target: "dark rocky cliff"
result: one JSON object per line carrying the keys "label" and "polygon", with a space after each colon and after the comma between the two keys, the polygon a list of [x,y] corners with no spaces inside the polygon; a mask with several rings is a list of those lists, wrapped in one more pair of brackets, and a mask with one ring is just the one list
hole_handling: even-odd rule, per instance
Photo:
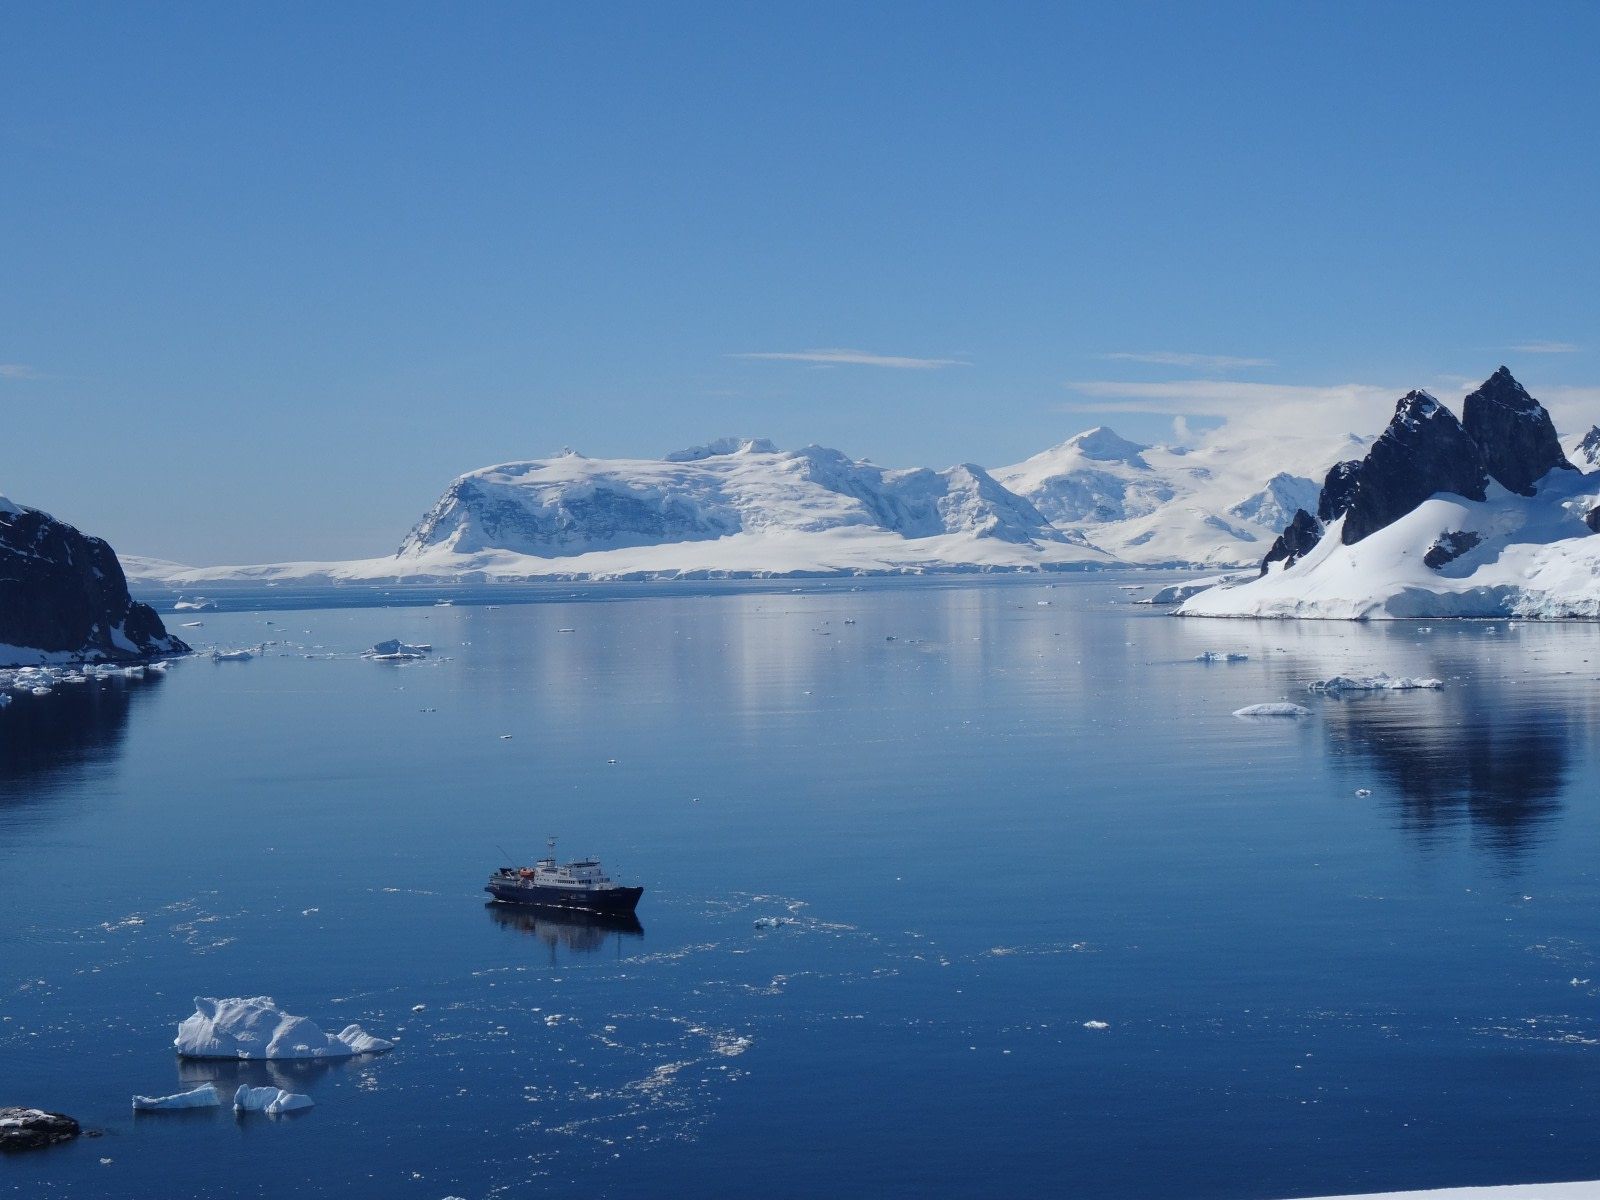
{"label": "dark rocky cliff", "polygon": [[1514,378],[1503,365],[1483,385],[1466,397],[1463,408],[1463,428],[1477,447],[1490,476],[1509,490],[1528,497],[1534,494],[1533,484],[1554,468],[1575,469],[1564,455],[1549,413]]}
{"label": "dark rocky cliff", "polygon": [[189,647],[166,631],[160,618],[150,606],[132,601],[120,563],[111,547],[102,539],[90,537],[40,511],[0,501],[0,665],[34,665],[46,658],[107,662],[136,661],[189,651]]}
{"label": "dark rocky cliff", "polygon": [[1394,521],[1437,492],[1448,492],[1473,500],[1484,500],[1489,477],[1476,444],[1453,413],[1424,391],[1412,391],[1398,402],[1394,417],[1361,464],[1345,515],[1342,543],[1352,545]]}
{"label": "dark rocky cliff", "polygon": [[[1290,565],[1317,543],[1322,526],[1344,517],[1341,542],[1352,545],[1415,509],[1426,498],[1441,492],[1481,501],[1491,480],[1519,495],[1533,496],[1536,482],[1554,469],[1577,470],[1565,457],[1548,412],[1502,366],[1465,400],[1462,421],[1425,391],[1411,391],[1397,403],[1394,417],[1363,460],[1340,462],[1327,472],[1315,517],[1300,511],[1262,562],[1262,573],[1276,560]],[[1430,551],[1429,566],[1439,567],[1471,548],[1457,533]],[[1579,454],[1600,462],[1599,426],[1579,445]],[[1599,507],[1590,528],[1600,526]]]}

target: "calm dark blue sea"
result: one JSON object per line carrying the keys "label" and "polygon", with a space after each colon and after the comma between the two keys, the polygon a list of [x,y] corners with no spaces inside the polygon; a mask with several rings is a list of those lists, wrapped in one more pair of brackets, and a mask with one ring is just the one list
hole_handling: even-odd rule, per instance
{"label": "calm dark blue sea", "polygon": [[[1043,1193],[1114,1200],[1243,1199],[1600,1176],[1600,878],[1596,868],[1600,626],[1202,622],[1134,606],[1150,575],[1033,580],[461,591],[448,608],[345,588],[338,608],[258,592],[180,632],[198,646],[261,647],[250,661],[183,660],[161,677],[63,687],[0,711],[0,1103],[65,1110],[104,1135],[0,1161],[0,1192],[29,1197],[518,1197],[570,1190],[610,1197],[996,1197]],[[332,1030],[352,1022],[398,1045],[386,1056],[316,1067],[180,1063],[170,1043],[194,996],[264,995]],[[636,929],[593,926],[485,905],[484,878],[500,861],[538,858],[548,836],[646,888]],[[283,1119],[218,1109],[134,1117],[131,1096],[174,1092],[210,1080],[280,1085],[312,1096],[315,1108]],[[1439,690],[1315,697],[1311,680],[1373,671],[1443,679]],[[405,666],[358,657],[382,638],[432,643],[431,657]],[[1244,721],[1234,709],[1287,698],[1312,709],[1302,720]],[[1248,655],[1246,661],[1197,663],[1204,651]]]}

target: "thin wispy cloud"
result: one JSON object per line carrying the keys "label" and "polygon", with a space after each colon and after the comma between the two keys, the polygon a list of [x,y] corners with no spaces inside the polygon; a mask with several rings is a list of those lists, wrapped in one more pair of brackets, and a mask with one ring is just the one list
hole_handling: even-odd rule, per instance
{"label": "thin wispy cloud", "polygon": [[1582,351],[1583,347],[1572,343],[1548,341],[1535,341],[1511,346],[1510,349],[1518,353],[1531,354],[1555,354],[1578,353]]}
{"label": "thin wispy cloud", "polygon": [[840,348],[787,352],[756,352],[732,354],[727,357],[743,359],[795,361],[823,366],[846,365],[859,365],[899,369],[929,370],[958,366],[971,366],[970,362],[955,359],[927,358],[882,355],[860,350]]}
{"label": "thin wispy cloud", "polygon": [[1158,351],[1154,352],[1113,352],[1100,355],[1102,359],[1192,368],[1222,370],[1275,366],[1272,360],[1244,357]]}
{"label": "thin wispy cloud", "polygon": [[10,363],[0,363],[0,378],[27,380],[39,379],[43,376],[38,370],[24,364]]}
{"label": "thin wispy cloud", "polygon": [[1294,432],[1377,433],[1392,417],[1396,401],[1407,389],[1355,383],[1329,386],[1280,384],[1208,379],[1159,382],[1137,382],[1096,380],[1072,382],[1068,386],[1084,398],[1058,406],[1067,412],[1160,414],[1186,418],[1217,417],[1229,424],[1263,430],[1281,429]]}

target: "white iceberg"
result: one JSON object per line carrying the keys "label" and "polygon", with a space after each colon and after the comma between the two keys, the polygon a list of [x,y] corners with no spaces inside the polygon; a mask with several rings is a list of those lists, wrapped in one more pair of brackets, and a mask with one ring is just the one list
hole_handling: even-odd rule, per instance
{"label": "white iceberg", "polygon": [[1244,707],[1233,712],[1233,716],[1243,718],[1270,717],[1283,717],[1298,718],[1312,715],[1310,710],[1302,706],[1291,703],[1264,703]]}
{"label": "white iceberg", "polygon": [[1391,677],[1384,672],[1374,676],[1338,676],[1325,680],[1316,681],[1308,685],[1308,691],[1335,694],[1345,691],[1438,689],[1443,687],[1442,681],[1436,678]]}
{"label": "white iceberg", "polygon": [[313,1107],[313,1100],[304,1094],[292,1093],[271,1086],[255,1087],[241,1085],[235,1094],[234,1107],[236,1111],[261,1111],[272,1115]]}
{"label": "white iceberg", "polygon": [[264,996],[248,998],[195,997],[196,1012],[180,1024],[174,1045],[180,1056],[194,1058],[263,1059],[298,1059],[343,1058],[392,1050],[393,1043],[367,1035],[359,1026],[352,1023],[335,1036],[327,1033],[307,1018],[290,1015],[278,1008],[271,997]]}
{"label": "white iceberg", "polygon": [[431,652],[432,648],[431,644],[408,645],[396,639],[390,639],[378,643],[368,650],[363,652],[362,657],[382,661],[406,660],[420,658]]}
{"label": "white iceberg", "polygon": [[190,1091],[159,1097],[136,1095],[132,1098],[133,1111],[159,1111],[218,1106],[222,1102],[215,1084],[206,1084]]}
{"label": "white iceberg", "polygon": [[1227,662],[1239,662],[1248,661],[1248,655],[1244,653],[1206,651],[1195,657],[1194,661],[1204,663]]}

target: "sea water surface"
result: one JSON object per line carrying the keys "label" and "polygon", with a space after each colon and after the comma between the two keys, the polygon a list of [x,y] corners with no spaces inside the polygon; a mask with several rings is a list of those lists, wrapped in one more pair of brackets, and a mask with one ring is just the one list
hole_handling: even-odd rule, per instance
{"label": "sea water surface", "polygon": [[[1148,574],[1034,580],[465,591],[454,606],[406,606],[378,592],[341,591],[338,607],[276,608],[264,592],[179,631],[198,646],[259,647],[249,662],[189,658],[150,678],[60,687],[0,709],[0,1100],[66,1111],[102,1136],[0,1161],[0,1193],[32,1197],[442,1196],[863,1197],[1266,1198],[1600,1176],[1600,926],[1596,742],[1600,628],[1593,624],[1213,622],[1175,619],[1131,601],[1154,590]],[[388,1055],[319,1065],[180,1062],[170,1045],[195,996],[266,996],[334,1031],[351,1022],[398,1044]],[[552,834],[563,857],[592,853],[645,893],[635,926],[487,906],[483,880],[499,862],[538,858]],[[134,1116],[129,1100],[208,1082],[276,1085],[312,1096],[314,1109],[278,1119],[220,1109]],[[1377,671],[1442,679],[1440,690],[1319,697],[1310,681]],[[358,657],[387,637],[434,647],[406,666]],[[1311,709],[1300,719],[1240,720],[1237,708],[1287,698]]]}

